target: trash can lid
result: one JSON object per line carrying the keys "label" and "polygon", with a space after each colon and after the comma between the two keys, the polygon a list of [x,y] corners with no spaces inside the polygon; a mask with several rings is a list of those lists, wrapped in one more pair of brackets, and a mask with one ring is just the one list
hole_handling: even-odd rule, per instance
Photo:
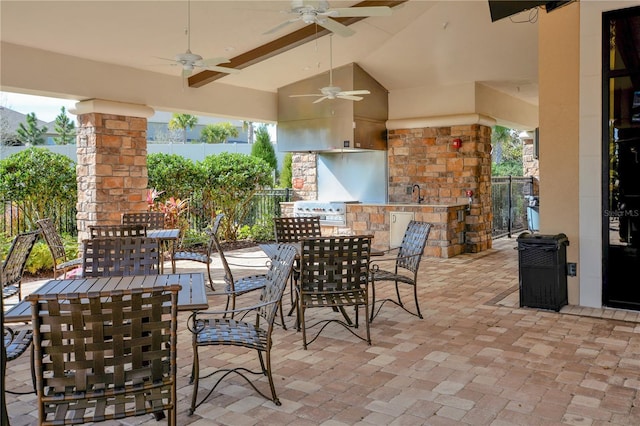
{"label": "trash can lid", "polygon": [[543,245],[547,245],[551,244],[556,245],[564,244],[568,246],[569,245],[569,241],[567,237],[564,233],[560,233],[555,235],[533,234],[528,232],[523,232],[518,236],[517,241],[518,243],[523,242],[523,243],[536,245],[537,244]]}

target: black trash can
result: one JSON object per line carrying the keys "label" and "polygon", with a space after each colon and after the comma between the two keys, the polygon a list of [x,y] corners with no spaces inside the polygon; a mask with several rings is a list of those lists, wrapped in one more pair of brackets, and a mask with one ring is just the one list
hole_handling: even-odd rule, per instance
{"label": "black trash can", "polygon": [[524,231],[517,239],[519,255],[519,282],[520,306],[547,309],[558,311],[568,303],[567,283],[566,247],[570,244],[565,234],[549,235],[532,234]]}

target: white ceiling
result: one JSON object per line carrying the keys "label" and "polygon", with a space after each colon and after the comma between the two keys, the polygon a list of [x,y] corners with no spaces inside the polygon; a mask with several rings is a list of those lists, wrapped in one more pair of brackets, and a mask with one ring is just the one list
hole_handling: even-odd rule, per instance
{"label": "white ceiling", "polygon": [[[480,82],[537,105],[537,24],[526,21],[531,14],[525,13],[492,24],[487,0],[459,0],[437,1],[411,0],[394,8],[391,17],[371,17],[351,25],[357,33],[350,37],[333,36],[333,67],[356,62],[390,91],[438,84],[443,86],[469,82]],[[1,0],[0,5],[1,41],[78,57],[180,77],[180,68],[158,58],[170,58],[186,50],[187,0],[109,1],[57,1]],[[232,58],[304,26],[300,21],[274,34],[263,33],[291,17],[281,11],[290,9],[290,1],[215,1],[191,0],[191,50],[206,58],[223,56]],[[272,92],[285,85],[327,71],[329,67],[328,37],[321,38],[244,69],[240,73],[223,77],[221,83]],[[348,7],[358,2],[352,1],[330,1],[330,7]]]}

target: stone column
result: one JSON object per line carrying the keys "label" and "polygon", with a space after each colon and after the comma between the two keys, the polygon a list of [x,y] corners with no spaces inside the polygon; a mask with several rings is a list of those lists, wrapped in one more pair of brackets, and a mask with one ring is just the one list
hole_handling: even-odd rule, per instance
{"label": "stone column", "polygon": [[147,143],[146,139],[147,119],[155,112],[150,107],[102,100],[90,100],[77,103],[73,113],[78,115],[79,127],[77,134],[77,182],[78,198],[77,211],[78,237],[80,241],[88,236],[88,226],[95,224],[120,224],[121,213],[129,211],[145,211],[147,207],[146,198],[147,180]]}

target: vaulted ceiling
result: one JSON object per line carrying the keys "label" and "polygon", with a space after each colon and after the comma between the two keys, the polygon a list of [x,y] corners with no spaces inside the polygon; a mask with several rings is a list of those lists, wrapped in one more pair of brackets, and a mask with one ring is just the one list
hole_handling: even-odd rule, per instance
{"label": "vaulted ceiling", "polygon": [[[5,43],[174,77],[177,83],[195,88],[221,84],[274,93],[278,88],[329,70],[329,46],[325,28],[297,21],[270,35],[265,33],[293,16],[286,13],[292,6],[291,1],[214,1],[192,0],[117,1],[24,1],[3,0],[0,4],[0,39]],[[349,37],[333,36],[333,67],[356,62],[390,91],[436,84],[444,86],[470,82],[479,82],[533,104],[537,104],[537,26],[532,12],[492,23],[486,0],[453,1],[410,0],[405,2],[363,2],[367,4],[395,4],[392,16],[365,18],[349,24],[356,33]],[[229,65],[242,69],[238,74],[196,73],[182,82],[181,69],[167,60],[187,50],[188,40],[185,33],[190,5],[191,51],[206,58],[225,57],[233,60]],[[330,8],[358,6],[357,1],[330,1]],[[273,54],[265,54],[269,47],[281,43],[286,45]],[[303,42],[286,46],[297,33],[302,35]],[[251,52],[259,52],[258,59],[246,61]],[[14,90],[34,91],[34,88],[10,87]]]}

